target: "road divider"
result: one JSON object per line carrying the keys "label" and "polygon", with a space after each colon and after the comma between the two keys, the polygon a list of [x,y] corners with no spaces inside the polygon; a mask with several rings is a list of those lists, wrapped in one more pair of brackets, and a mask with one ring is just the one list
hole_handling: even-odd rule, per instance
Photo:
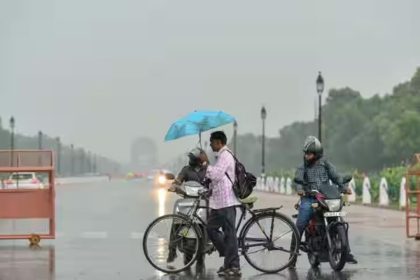
{"label": "road divider", "polygon": [[56,178],[56,184],[59,185],[64,185],[79,184],[90,183],[101,182],[105,182],[110,180],[108,176],[88,176],[90,177],[84,176],[86,177],[66,177]]}

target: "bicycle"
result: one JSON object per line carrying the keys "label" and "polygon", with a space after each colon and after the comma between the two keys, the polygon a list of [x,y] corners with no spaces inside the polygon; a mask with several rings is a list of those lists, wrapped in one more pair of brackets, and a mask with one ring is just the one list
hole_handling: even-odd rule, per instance
{"label": "bicycle", "polygon": [[[258,198],[252,197],[241,201],[240,207],[241,213],[236,229],[238,236],[238,243],[239,253],[244,256],[248,263],[254,268],[264,273],[276,273],[285,269],[297,258],[300,238],[295,224],[286,216],[277,211],[283,206],[251,210]],[[211,254],[214,250],[210,249],[207,236],[206,223],[197,213],[208,207],[200,205],[200,200],[208,195],[208,191],[203,191],[198,194],[190,211],[186,214],[167,214],[156,219],[147,227],[143,240],[143,250],[147,260],[156,269],[165,273],[178,273],[190,268],[201,254]],[[168,255],[165,253],[175,249],[183,254],[190,256],[187,261],[168,264],[165,260]],[[247,213],[252,216],[242,225]],[[163,228],[162,233],[158,230],[166,224],[171,228]],[[277,233],[277,228],[282,233]]]}

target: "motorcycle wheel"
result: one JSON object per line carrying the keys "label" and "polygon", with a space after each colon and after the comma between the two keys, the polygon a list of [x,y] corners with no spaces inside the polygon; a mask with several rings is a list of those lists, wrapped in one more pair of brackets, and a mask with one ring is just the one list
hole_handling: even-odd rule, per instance
{"label": "motorcycle wheel", "polygon": [[[184,243],[183,254],[184,252],[184,264],[189,264],[194,256],[194,249],[196,245],[195,242],[197,241],[193,240],[186,240]],[[199,255],[196,257],[198,258],[201,256]]]}
{"label": "motorcycle wheel", "polygon": [[[205,254],[206,253],[202,253],[204,246],[205,248],[204,243],[207,239],[207,237],[204,230],[203,231],[203,226],[199,226],[199,228],[201,232],[202,239],[200,240],[199,249],[200,254],[197,255],[196,263],[202,265],[200,264],[204,264]],[[196,240],[188,240],[187,243],[188,248],[184,253],[184,264],[188,264],[192,259],[194,255],[194,251],[188,249],[190,248],[195,248],[196,244],[195,245]]]}
{"label": "motorcycle wheel", "polygon": [[331,239],[331,246],[329,249],[329,260],[331,268],[335,271],[341,271],[344,267],[346,263],[348,253],[347,242],[347,237],[345,229],[343,225],[339,225],[331,229],[330,233]]}
{"label": "motorcycle wheel", "polygon": [[312,268],[318,268],[320,264],[320,261],[317,255],[315,255],[312,251],[311,245],[309,244],[312,244],[310,235],[306,232],[305,233],[305,238],[307,246],[307,252],[308,260]]}
{"label": "motorcycle wheel", "polygon": [[[187,253],[185,253],[184,256],[184,263],[185,265],[191,262],[192,259],[194,255]],[[200,265],[204,264],[205,260],[205,254],[202,254],[197,256],[196,263]]]}

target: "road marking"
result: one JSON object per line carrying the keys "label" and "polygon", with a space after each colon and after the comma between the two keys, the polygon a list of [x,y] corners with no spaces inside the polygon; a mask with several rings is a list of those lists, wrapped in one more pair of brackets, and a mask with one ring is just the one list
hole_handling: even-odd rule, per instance
{"label": "road marking", "polygon": [[90,239],[106,239],[108,237],[108,233],[106,232],[85,232],[81,234],[82,239],[83,238]]}
{"label": "road marking", "polygon": [[132,240],[133,239],[138,240],[140,239],[143,239],[144,233],[140,232],[131,232],[130,236]]}

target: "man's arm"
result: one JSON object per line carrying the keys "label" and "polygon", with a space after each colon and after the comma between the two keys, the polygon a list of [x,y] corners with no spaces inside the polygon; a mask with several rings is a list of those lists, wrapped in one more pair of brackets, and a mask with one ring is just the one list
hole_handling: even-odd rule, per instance
{"label": "man's arm", "polygon": [[[301,167],[300,167],[296,169],[295,175],[295,179],[294,181],[304,182],[304,169]],[[302,185],[297,183],[295,183],[296,185],[296,190],[299,195],[303,194],[304,190]]]}
{"label": "man's arm", "polygon": [[183,167],[183,168],[179,173],[174,181],[174,184],[179,185],[181,185],[185,180],[187,169],[187,167]]}
{"label": "man's arm", "polygon": [[221,153],[215,165],[207,167],[206,177],[210,179],[215,182],[222,180],[226,175],[230,162],[231,162],[230,159],[231,157],[233,161],[233,157],[227,152],[222,152],[224,153]]}
{"label": "man's arm", "polygon": [[342,177],[339,174],[336,169],[334,165],[327,161],[325,161],[325,162],[327,169],[328,176],[331,181],[335,184],[341,187],[343,183]]}

